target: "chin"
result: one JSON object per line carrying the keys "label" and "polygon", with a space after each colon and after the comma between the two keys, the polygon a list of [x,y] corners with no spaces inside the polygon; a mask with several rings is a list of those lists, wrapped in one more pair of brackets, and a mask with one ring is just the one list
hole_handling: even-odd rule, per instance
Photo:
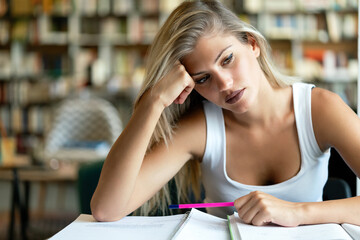
{"label": "chin", "polygon": [[242,114],[247,112],[248,111],[248,107],[246,105],[242,104],[235,104],[231,106],[222,106],[222,108],[231,112],[238,114]]}

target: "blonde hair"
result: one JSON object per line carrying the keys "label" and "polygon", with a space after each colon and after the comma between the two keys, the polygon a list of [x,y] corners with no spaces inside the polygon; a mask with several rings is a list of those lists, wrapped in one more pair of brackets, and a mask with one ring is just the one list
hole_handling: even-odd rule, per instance
{"label": "blonde hair", "polygon": [[[135,107],[144,93],[152,88],[172,67],[176,62],[192,52],[198,39],[201,37],[211,33],[218,33],[231,34],[237,37],[241,43],[247,44],[251,41],[255,41],[260,49],[260,55],[258,59],[259,64],[266,77],[273,87],[284,87],[290,85],[292,78],[284,75],[277,71],[269,57],[270,48],[265,38],[252,26],[242,21],[232,12],[225,7],[218,1],[186,1],[181,4],[173,11],[157,34],[149,51],[146,68],[146,73],[143,85],[135,102]],[[164,141],[166,145],[171,139],[174,128],[179,118],[192,106],[199,103],[199,98],[194,90],[187,99],[183,105],[172,104],[164,110],[159,120],[155,129],[149,145],[148,152],[157,142]],[[189,161],[179,172],[174,178],[177,202],[181,201],[186,202],[191,188],[196,198],[200,199],[200,168],[199,161]],[[146,215],[153,214],[159,210],[163,213],[167,213],[167,206],[172,199],[171,190],[168,183],[151,199],[137,210],[137,214]]]}

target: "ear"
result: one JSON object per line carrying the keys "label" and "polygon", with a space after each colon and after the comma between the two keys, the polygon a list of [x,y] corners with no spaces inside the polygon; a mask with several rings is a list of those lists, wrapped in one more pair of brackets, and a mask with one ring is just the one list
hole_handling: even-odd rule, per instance
{"label": "ear", "polygon": [[257,42],[256,40],[251,34],[247,33],[247,35],[248,43],[254,53],[256,58],[260,56],[260,47],[259,47]]}

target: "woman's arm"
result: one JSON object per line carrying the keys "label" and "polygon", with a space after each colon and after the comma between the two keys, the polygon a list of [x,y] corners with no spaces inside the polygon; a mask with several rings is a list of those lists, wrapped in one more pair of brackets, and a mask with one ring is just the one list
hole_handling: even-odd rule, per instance
{"label": "woman's arm", "polygon": [[174,101],[182,103],[193,88],[194,83],[181,64],[177,64],[172,70],[151,89],[145,93],[139,102],[128,124],[112,147],[105,161],[99,181],[98,185],[91,201],[91,207],[93,216],[100,221],[108,221],[117,220],[127,215],[140,206],[160,189],[192,156],[194,147],[199,146],[199,144],[195,145],[188,144],[191,139],[186,139],[189,137],[196,138],[191,131],[185,130],[191,125],[186,122],[192,122],[192,119],[183,121],[184,129],[180,126],[168,148],[161,142],[146,155],[147,148],[156,125],[164,108],[170,105]]}
{"label": "woman's arm", "polygon": [[247,223],[259,226],[271,223],[289,227],[294,227],[299,225],[329,223],[348,223],[360,225],[360,221],[359,217],[360,211],[360,197],[347,198],[347,199],[332,200],[320,202],[290,202],[282,200],[268,194],[259,191],[255,191],[236,200],[234,205],[238,212],[240,218]]}
{"label": "woman's arm", "polygon": [[[314,132],[319,146],[323,151],[333,146],[339,153],[347,164],[358,177],[360,176],[360,119],[348,105],[336,94],[326,90],[315,87],[312,91],[312,115]],[[346,222],[360,225],[360,197],[356,197],[347,199],[323,202],[322,205],[314,204],[309,204],[305,209],[307,213],[322,211],[312,216],[312,219],[317,219],[321,222],[328,219],[334,222],[341,223]]]}
{"label": "woman's arm", "polygon": [[[239,215],[245,222],[257,225],[264,225],[270,222],[284,226],[294,226],[306,224],[333,223],[348,223],[360,225],[360,196],[350,198],[320,202],[302,203],[297,203],[284,201],[262,192],[256,191],[240,198],[235,201],[235,206],[238,211]],[[312,90],[312,118],[314,131],[319,147],[324,151],[330,147],[334,147],[341,155],[349,166],[359,178],[360,174],[360,120],[356,114],[343,102],[339,96],[326,90],[316,88]]]}
{"label": "woman's arm", "polygon": [[347,164],[358,177],[360,176],[360,119],[348,105],[344,103],[340,97],[334,93],[320,88],[314,88],[312,94],[312,115],[314,132],[319,146],[323,151],[333,146],[340,154]]}

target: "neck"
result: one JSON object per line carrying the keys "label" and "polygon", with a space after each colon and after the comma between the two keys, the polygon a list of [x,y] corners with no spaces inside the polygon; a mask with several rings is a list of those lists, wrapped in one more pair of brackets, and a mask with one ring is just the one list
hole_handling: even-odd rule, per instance
{"label": "neck", "polygon": [[291,88],[275,88],[268,84],[264,84],[262,88],[260,88],[256,102],[254,102],[250,109],[245,113],[238,114],[230,111],[225,111],[224,114],[229,121],[251,128],[256,127],[271,127],[275,123],[284,120],[288,115],[293,113],[293,109],[292,92]]}

